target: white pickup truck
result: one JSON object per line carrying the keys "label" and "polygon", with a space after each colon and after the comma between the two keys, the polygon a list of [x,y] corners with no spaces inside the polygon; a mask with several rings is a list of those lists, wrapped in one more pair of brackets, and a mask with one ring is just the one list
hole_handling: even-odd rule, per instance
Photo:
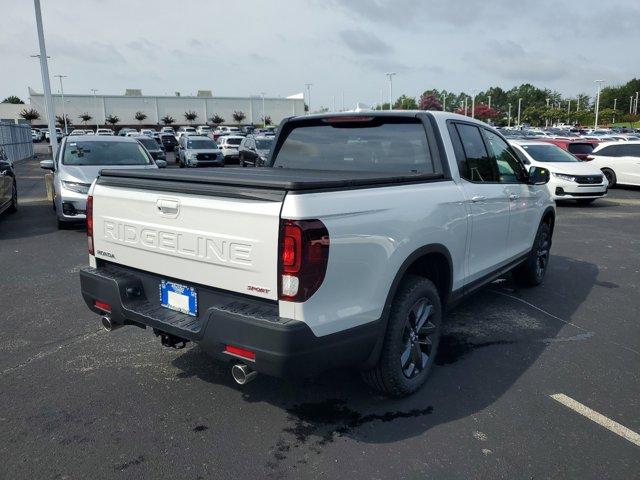
{"label": "white pickup truck", "polygon": [[199,171],[103,170],[91,189],[86,212],[90,265],[80,271],[82,295],[89,308],[102,316],[102,324],[109,330],[126,324],[152,328],[166,346],[181,347],[194,340],[215,358],[232,362],[232,374],[239,384],[250,381],[258,372],[281,377],[306,377],[334,367],[358,367],[369,384],[390,396],[414,393],[424,382],[436,356],[445,306],[510,270],[525,285],[539,285],[547,269],[556,210],[545,186],[549,173],[542,167],[525,168],[503,137],[483,122],[445,112],[390,111],[316,115],[290,118],[282,123],[267,168]]}

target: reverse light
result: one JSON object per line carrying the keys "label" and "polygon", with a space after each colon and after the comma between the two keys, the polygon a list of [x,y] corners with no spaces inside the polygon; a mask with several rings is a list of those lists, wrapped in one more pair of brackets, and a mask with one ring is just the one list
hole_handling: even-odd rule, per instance
{"label": "reverse light", "polygon": [[94,255],[94,247],[93,224],[93,195],[88,195],[86,203],[86,222],[87,234],[88,250],[90,255]]}
{"label": "reverse light", "polygon": [[303,302],[310,298],[319,288],[325,276],[328,260],[330,242],[328,232],[324,224],[319,220],[281,220],[279,268],[280,275],[279,298],[286,301]]}

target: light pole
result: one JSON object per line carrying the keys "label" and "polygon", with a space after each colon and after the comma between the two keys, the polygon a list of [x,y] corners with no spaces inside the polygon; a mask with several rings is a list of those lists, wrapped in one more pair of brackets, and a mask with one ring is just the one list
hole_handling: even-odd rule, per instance
{"label": "light pole", "polygon": [[396,74],[396,72],[387,72],[384,74],[388,77],[389,81],[389,110],[393,109],[392,108],[393,98],[393,78]]}
{"label": "light pole", "polygon": [[464,102],[464,115],[467,116],[468,116],[468,97],[465,97]]}
{"label": "light pole", "polygon": [[341,93],[341,97],[342,103],[341,101],[342,106],[341,111],[344,111],[345,109],[344,91],[343,89]]}
{"label": "light pole", "polygon": [[60,75],[55,75],[53,76],[59,78],[61,95],[62,105],[62,114],[64,122],[65,134],[66,135],[68,135],[68,131],[67,120],[66,116],[65,107],[64,92],[63,87],[62,78],[67,78],[67,76],[66,75],[62,75],[58,74]]}
{"label": "light pole", "polygon": [[629,114],[632,114],[633,112],[633,96],[630,96],[630,101]]}
{"label": "light pole", "polygon": [[262,100],[262,114],[263,124],[263,128],[266,128],[266,124],[265,107],[265,92],[261,92]]}
{"label": "light pole", "polygon": [[475,118],[475,95],[476,97],[475,91],[473,92],[472,101],[471,114],[472,118]]}
{"label": "light pole", "polygon": [[305,85],[307,89],[307,99],[308,113],[306,114],[311,114],[311,86],[314,84],[310,83],[306,83]]}
{"label": "light pole", "polygon": [[508,103],[508,127],[512,126],[511,125],[511,110],[512,104],[510,103]]}
{"label": "light pole", "polygon": [[521,106],[522,98],[519,98],[518,101],[518,105],[517,124],[519,128],[521,124],[521,122],[520,124],[521,116]]}
{"label": "light pole", "polygon": [[491,95],[488,95],[488,109],[491,109]]}
{"label": "light pole", "polygon": [[55,128],[54,109],[51,93],[47,58],[46,51],[41,13],[40,0],[34,0],[34,4],[38,37],[40,54],[40,61],[43,86],[49,131],[50,141],[53,156],[56,157],[58,146],[57,137]]}
{"label": "light pole", "polygon": [[613,114],[612,123],[615,123],[615,118],[617,103],[617,98],[614,99],[614,104],[613,108],[614,112]]}
{"label": "light pole", "polygon": [[597,91],[595,109],[595,114],[594,129],[598,129],[598,120],[599,112],[600,96],[601,86],[604,81],[605,80],[597,80],[593,82],[596,83],[597,87]]}
{"label": "light pole", "polygon": [[638,110],[638,105],[639,93],[637,90],[635,98],[635,105],[634,114],[636,114],[637,116]]}
{"label": "light pole", "polygon": [[94,99],[94,103],[96,110],[96,117],[95,115],[96,123],[96,135],[99,128],[99,121],[98,112],[97,99],[96,92],[99,90],[95,89],[91,89],[91,90],[93,93]]}

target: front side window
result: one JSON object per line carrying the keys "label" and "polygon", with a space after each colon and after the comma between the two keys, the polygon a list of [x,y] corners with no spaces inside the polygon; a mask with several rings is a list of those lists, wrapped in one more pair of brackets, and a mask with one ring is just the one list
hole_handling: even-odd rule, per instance
{"label": "front side window", "polygon": [[498,182],[500,177],[496,163],[489,155],[484,142],[479,127],[461,123],[456,125],[457,130],[461,144],[461,151],[464,155],[463,162],[459,161],[460,174],[462,178],[474,182]]}
{"label": "front side window", "polygon": [[75,142],[66,142],[61,164],[79,166],[94,165],[147,165],[153,162],[142,145],[137,142],[108,141],[108,142],[93,141],[89,142],[75,141]]}
{"label": "front side window", "polygon": [[353,120],[342,120],[338,116],[336,120],[328,119],[295,126],[289,131],[273,161],[273,167],[351,171],[414,173],[436,173],[430,152],[424,127],[417,118],[404,118],[358,117]]}
{"label": "front side window", "polygon": [[147,139],[141,138],[143,139],[137,139],[149,150],[156,150],[159,148],[157,143],[155,140],[151,139]]}
{"label": "front side window", "polygon": [[520,183],[524,181],[526,177],[526,173],[522,164],[513,153],[509,145],[500,137],[490,130],[484,129],[484,133],[497,164],[501,183]]}

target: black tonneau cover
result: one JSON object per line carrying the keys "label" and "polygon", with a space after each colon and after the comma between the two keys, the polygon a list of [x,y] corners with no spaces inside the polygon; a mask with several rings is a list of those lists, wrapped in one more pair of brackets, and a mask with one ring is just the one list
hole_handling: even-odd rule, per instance
{"label": "black tonneau cover", "polygon": [[262,168],[242,168],[195,170],[169,170],[131,169],[127,170],[103,169],[97,183],[135,187],[137,183],[148,185],[155,182],[161,182],[164,187],[174,182],[184,185],[211,185],[231,187],[242,187],[252,189],[267,189],[281,191],[304,191],[315,190],[361,188],[369,186],[379,186],[403,183],[411,183],[442,179],[443,174],[425,173],[406,174],[375,172],[336,171],[276,168],[266,167]]}

